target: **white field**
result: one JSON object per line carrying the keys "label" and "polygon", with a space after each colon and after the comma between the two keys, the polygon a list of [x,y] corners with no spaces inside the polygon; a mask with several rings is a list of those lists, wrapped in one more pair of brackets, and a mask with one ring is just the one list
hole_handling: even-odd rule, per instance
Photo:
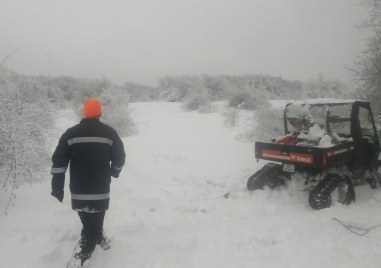
{"label": "white field", "polygon": [[[246,179],[265,163],[256,163],[253,154],[253,144],[239,141],[235,138],[245,127],[245,120],[241,119],[239,127],[227,128],[223,123],[224,119],[219,112],[208,114],[182,111],[180,103],[137,103],[131,105],[139,128],[139,133],[124,140],[127,155],[126,164],[119,178],[112,181],[111,209],[106,213],[105,231],[113,240],[112,248],[106,252],[97,247],[90,264],[90,268],[198,268],[285,267],[296,268],[381,267],[381,227],[373,229],[363,237],[355,235],[331,218],[335,218],[353,226],[367,228],[381,223],[381,190],[363,186],[356,188],[357,202],[348,206],[335,202],[331,208],[315,211],[308,206],[308,193],[298,189],[298,182],[291,182],[290,187],[272,191],[268,189],[252,193],[246,190]],[[65,199],[62,204],[50,196],[50,179],[47,173],[47,179],[41,183],[18,188],[14,207],[9,211],[8,216],[0,216],[0,268],[65,268],[79,237],[81,226],[77,213],[71,210],[68,185],[65,189]],[[76,122],[72,112],[65,110],[60,113],[57,123],[59,133]]]}

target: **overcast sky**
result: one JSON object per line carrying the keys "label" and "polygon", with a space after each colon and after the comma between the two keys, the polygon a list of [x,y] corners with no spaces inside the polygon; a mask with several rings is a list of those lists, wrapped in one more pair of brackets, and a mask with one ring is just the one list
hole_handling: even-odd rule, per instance
{"label": "overcast sky", "polygon": [[349,79],[348,73],[344,66],[350,65],[363,48],[366,34],[354,27],[364,20],[367,14],[363,7],[358,4],[360,0],[0,0],[0,62],[14,49],[23,45],[34,45],[19,50],[5,61],[6,67],[27,74],[71,75],[76,77],[97,78],[105,76],[118,85],[128,81],[156,85],[158,78],[168,75],[233,74],[268,74],[290,79],[305,79],[316,78],[320,72],[329,78]]}

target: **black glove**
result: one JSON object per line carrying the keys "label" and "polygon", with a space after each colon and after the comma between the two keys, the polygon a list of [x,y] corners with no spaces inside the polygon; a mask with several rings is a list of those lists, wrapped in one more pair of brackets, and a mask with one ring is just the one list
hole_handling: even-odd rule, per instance
{"label": "black glove", "polygon": [[113,169],[115,168],[111,168],[111,176],[115,178],[118,178],[120,173],[120,171],[118,170]]}
{"label": "black glove", "polygon": [[52,190],[51,195],[58,199],[58,201],[62,202],[64,197],[64,189],[65,175],[63,174],[54,174],[52,180],[52,185],[51,183]]}
{"label": "black glove", "polygon": [[58,199],[58,201],[62,202],[64,197],[64,191],[62,190],[52,190],[51,195],[56,198]]}

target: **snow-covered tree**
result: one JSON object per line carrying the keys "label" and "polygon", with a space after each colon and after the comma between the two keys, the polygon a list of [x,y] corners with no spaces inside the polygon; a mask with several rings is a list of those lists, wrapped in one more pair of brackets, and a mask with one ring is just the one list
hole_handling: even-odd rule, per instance
{"label": "snow-covered tree", "polygon": [[328,98],[353,98],[354,94],[348,86],[342,82],[336,79],[329,79],[325,78],[323,74],[319,74],[317,79],[311,79],[305,82],[303,86],[304,91],[303,92],[303,98],[321,98],[323,97]]}
{"label": "snow-covered tree", "polygon": [[49,111],[49,104],[46,90],[40,86],[37,80],[32,78],[21,77],[20,81],[15,82],[11,82],[5,73],[0,70],[0,176],[0,194],[8,193],[9,197],[9,204],[5,207],[8,208],[15,196],[14,191],[17,186],[26,182],[33,182],[41,179],[48,173],[46,169],[47,165],[50,161],[50,156],[48,142],[49,133],[53,125],[52,117]]}
{"label": "snow-covered tree", "polygon": [[362,27],[371,33],[371,37],[367,41],[366,46],[361,55],[359,55],[351,71],[355,82],[356,83],[361,97],[372,101],[372,105],[377,114],[381,114],[381,0],[359,0],[364,4],[365,4],[369,11],[369,19],[363,23]]}

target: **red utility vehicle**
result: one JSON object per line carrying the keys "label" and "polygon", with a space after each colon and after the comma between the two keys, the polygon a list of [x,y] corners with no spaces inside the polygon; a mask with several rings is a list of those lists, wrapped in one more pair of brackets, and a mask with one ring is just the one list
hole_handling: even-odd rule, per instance
{"label": "red utility vehicle", "polygon": [[348,204],[355,200],[354,185],[367,181],[374,189],[377,185],[377,171],[379,164],[380,144],[373,116],[369,102],[353,100],[316,99],[314,100],[299,101],[287,104],[284,111],[284,119],[285,135],[276,139],[255,142],[255,158],[271,161],[249,178],[247,184],[249,190],[261,189],[266,185],[272,188],[280,184],[284,184],[298,173],[306,178],[305,185],[310,186],[309,204],[312,208],[319,209],[329,207],[332,201],[331,194],[339,185],[347,185],[346,193],[341,202]]}

